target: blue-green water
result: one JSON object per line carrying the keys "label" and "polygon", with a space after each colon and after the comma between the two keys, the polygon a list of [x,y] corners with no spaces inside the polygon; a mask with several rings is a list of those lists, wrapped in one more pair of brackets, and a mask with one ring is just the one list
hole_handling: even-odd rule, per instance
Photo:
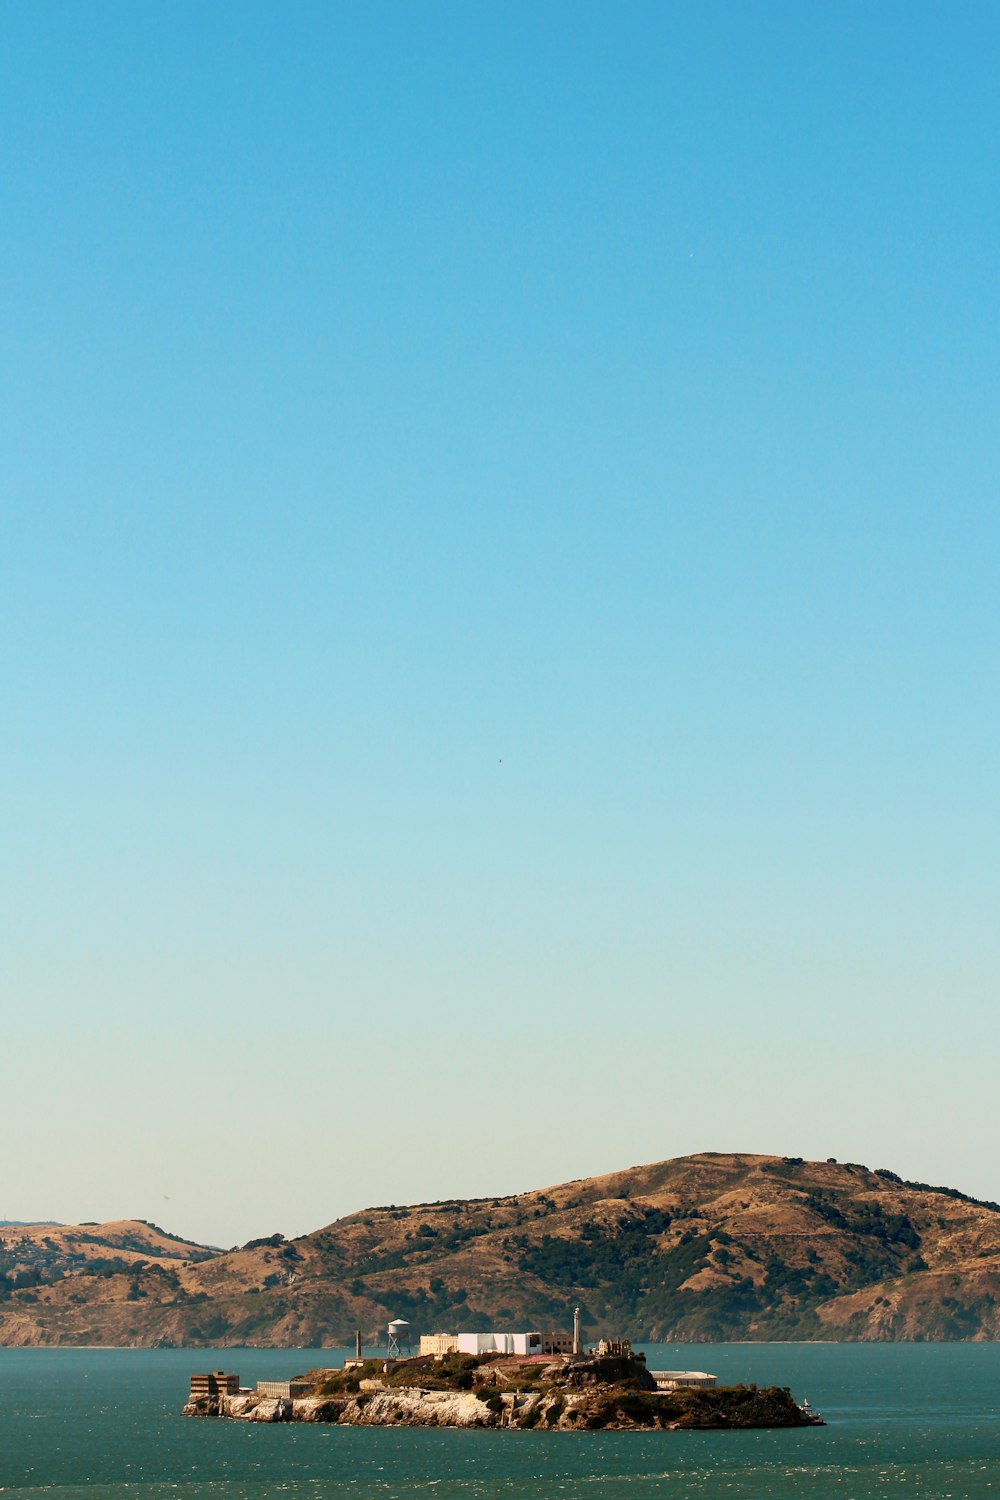
{"label": "blue-green water", "polygon": [[244,1382],[286,1377],[314,1365],[340,1362],[335,1351],[0,1350],[0,1493],[51,1500],[195,1500],[299,1500],[425,1497],[429,1500],[485,1500],[489,1497],[559,1497],[563,1500],[687,1500],[696,1497],[880,1500],[911,1496],[947,1500],[1000,1499],[1000,1345],[760,1345],[649,1348],[651,1367],[706,1367],[727,1383],[741,1379],[789,1386],[823,1412],[830,1424],[825,1428],[739,1433],[567,1433],[345,1428],[307,1425],[275,1426],[180,1418],[190,1371],[219,1365],[238,1371]]}

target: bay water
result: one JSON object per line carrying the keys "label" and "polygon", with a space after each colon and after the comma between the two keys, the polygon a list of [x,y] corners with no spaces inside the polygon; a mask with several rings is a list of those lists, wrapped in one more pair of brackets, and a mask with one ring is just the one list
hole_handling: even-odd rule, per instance
{"label": "bay water", "polygon": [[340,1364],[345,1350],[0,1350],[0,1494],[22,1500],[41,1495],[51,1500],[310,1500],[404,1500],[487,1500],[491,1497],[574,1500],[702,1500],[706,1497],[831,1500],[889,1500],[896,1496],[938,1500],[1000,1500],[1000,1344],[772,1345],[645,1346],[651,1368],[697,1367],[716,1373],[720,1381],[786,1385],[821,1411],[828,1426],[794,1430],[692,1433],[572,1433],[346,1428],[306,1424],[272,1425],[180,1418],[191,1371],[220,1367],[238,1372],[244,1384],[292,1376],[314,1366]]}

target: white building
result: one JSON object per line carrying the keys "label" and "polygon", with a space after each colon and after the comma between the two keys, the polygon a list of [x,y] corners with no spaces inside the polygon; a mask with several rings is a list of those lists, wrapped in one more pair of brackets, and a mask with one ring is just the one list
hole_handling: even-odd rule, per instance
{"label": "white building", "polygon": [[476,1355],[490,1353],[528,1356],[542,1353],[542,1337],[540,1332],[533,1331],[520,1333],[514,1332],[459,1333],[457,1337],[457,1347],[459,1353]]}

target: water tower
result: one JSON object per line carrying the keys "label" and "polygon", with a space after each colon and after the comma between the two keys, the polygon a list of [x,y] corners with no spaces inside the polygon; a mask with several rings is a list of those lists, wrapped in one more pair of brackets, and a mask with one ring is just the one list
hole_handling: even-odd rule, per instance
{"label": "water tower", "polygon": [[388,1348],[387,1352],[389,1357],[401,1357],[401,1347],[405,1346],[407,1355],[410,1355],[410,1325],[407,1320],[399,1319],[394,1319],[388,1323]]}

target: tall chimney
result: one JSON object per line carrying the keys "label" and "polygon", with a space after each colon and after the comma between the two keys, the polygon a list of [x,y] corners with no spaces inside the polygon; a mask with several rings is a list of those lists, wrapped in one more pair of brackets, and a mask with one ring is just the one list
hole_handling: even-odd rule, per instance
{"label": "tall chimney", "polygon": [[581,1351],[580,1324],[580,1309],[578,1305],[574,1310],[573,1335],[573,1347],[572,1351],[574,1355],[579,1355]]}
{"label": "tall chimney", "polygon": [[357,1329],[355,1340],[355,1356],[358,1361],[360,1361],[362,1357],[362,1340],[361,1331]]}

